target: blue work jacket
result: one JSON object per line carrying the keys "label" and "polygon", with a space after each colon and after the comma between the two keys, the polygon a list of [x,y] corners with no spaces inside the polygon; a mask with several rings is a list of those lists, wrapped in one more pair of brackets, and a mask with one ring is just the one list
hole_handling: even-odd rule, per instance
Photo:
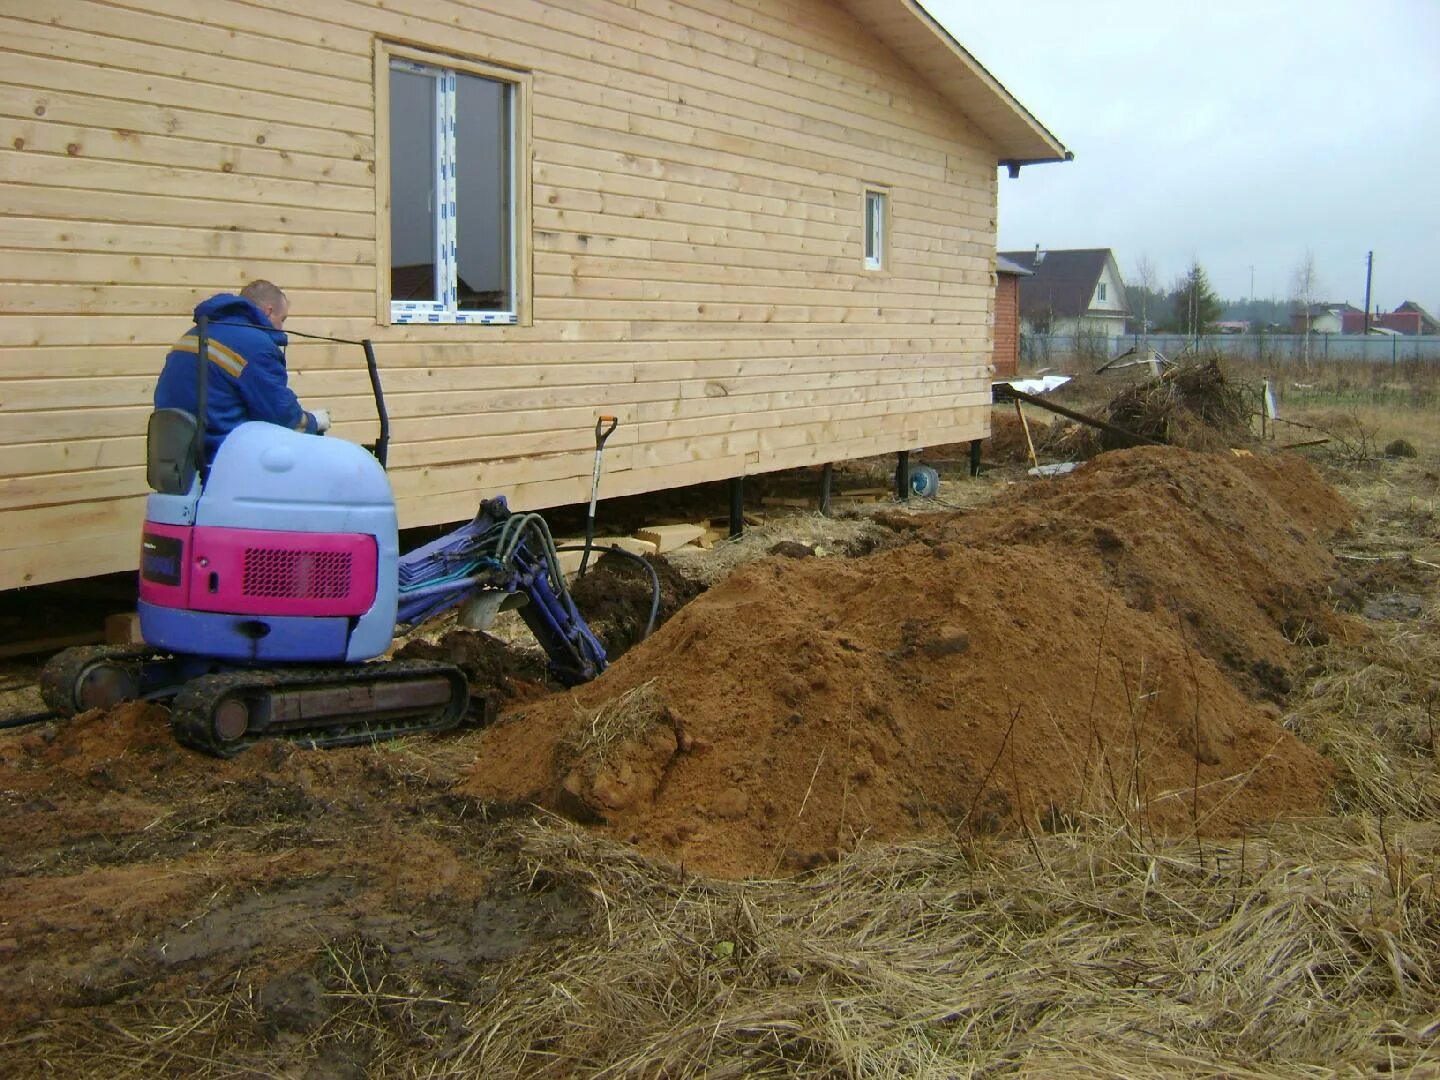
{"label": "blue work jacket", "polygon": [[[193,312],[197,321],[203,315],[210,319],[207,352],[210,361],[206,380],[205,437],[207,460],[211,460],[223,439],[234,428],[248,420],[266,421],[310,434],[318,434],[315,416],[304,410],[288,384],[284,350],[288,336],[273,327],[262,311],[248,300],[233,294],[218,294],[198,305]],[[155,408],[177,408],[197,414],[198,327],[193,327],[171,348],[154,391]]]}

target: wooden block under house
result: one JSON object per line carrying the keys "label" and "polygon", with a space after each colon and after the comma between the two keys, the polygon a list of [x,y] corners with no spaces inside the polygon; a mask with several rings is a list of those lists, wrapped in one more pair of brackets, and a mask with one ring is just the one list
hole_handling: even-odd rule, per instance
{"label": "wooden block under house", "polygon": [[698,540],[705,533],[705,527],[697,524],[688,524],[660,525],[652,526],[638,530],[635,534],[637,539],[653,543],[658,553],[663,554]]}

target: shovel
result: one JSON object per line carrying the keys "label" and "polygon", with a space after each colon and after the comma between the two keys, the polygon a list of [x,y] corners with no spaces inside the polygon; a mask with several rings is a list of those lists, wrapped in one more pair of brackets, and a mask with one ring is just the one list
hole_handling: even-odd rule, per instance
{"label": "shovel", "polygon": [[585,573],[592,550],[598,489],[600,479],[603,450],[606,442],[618,425],[618,418],[614,416],[602,415],[597,420],[595,428],[595,453],[592,477],[592,486],[586,521],[585,546],[580,566],[577,575],[577,579]]}

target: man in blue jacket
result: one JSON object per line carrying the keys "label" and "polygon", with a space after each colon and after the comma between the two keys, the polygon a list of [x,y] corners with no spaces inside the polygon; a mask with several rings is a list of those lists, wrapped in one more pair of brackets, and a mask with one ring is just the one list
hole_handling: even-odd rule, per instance
{"label": "man in blue jacket", "polygon": [[[212,460],[223,438],[238,425],[249,420],[265,421],[311,434],[323,434],[331,425],[327,410],[305,411],[288,385],[284,348],[288,340],[282,330],[290,308],[284,292],[268,281],[256,280],[245,286],[238,295],[224,293],[212,297],[194,308],[195,318],[208,317],[208,369],[206,382],[205,441],[207,460]],[[154,393],[155,408],[177,408],[193,413],[197,411],[198,325],[181,337],[168,354]]]}

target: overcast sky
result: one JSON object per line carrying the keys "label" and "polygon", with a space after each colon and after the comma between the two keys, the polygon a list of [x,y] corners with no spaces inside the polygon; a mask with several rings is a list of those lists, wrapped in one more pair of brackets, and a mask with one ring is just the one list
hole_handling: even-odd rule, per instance
{"label": "overcast sky", "polygon": [[1366,252],[1375,253],[1373,300],[1388,311],[1407,298],[1440,311],[1440,0],[1212,0],[1183,6],[1170,0],[1009,0],[922,0],[924,6],[1076,156],[1074,162],[1024,168],[1019,179],[1000,178],[1000,248],[1004,249],[1111,247],[1128,279],[1145,255],[1166,287],[1197,258],[1222,296],[1239,299],[1253,295],[1286,300],[1307,247],[1313,252],[1322,297],[1363,305]]}

